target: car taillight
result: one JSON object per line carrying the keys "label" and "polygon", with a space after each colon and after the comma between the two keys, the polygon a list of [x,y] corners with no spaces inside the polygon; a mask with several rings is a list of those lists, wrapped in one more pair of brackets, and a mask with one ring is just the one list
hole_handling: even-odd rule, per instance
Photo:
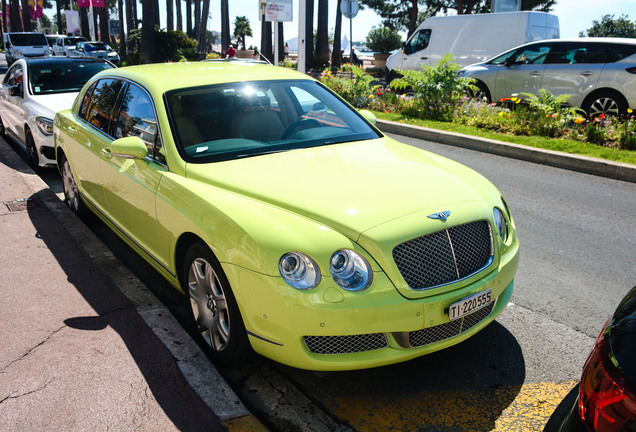
{"label": "car taillight", "polygon": [[590,431],[611,432],[632,431],[636,426],[636,397],[627,390],[623,380],[608,356],[608,343],[602,331],[597,341],[585,364],[580,385],[579,412],[582,421]]}
{"label": "car taillight", "polygon": [[626,69],[627,72],[632,74],[636,74],[636,65],[635,67],[631,67]]}

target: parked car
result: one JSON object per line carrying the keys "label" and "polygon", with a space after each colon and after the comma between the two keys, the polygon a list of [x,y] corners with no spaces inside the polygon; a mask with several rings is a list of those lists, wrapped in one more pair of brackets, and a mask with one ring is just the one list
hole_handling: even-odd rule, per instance
{"label": "parked car", "polygon": [[56,166],[53,138],[53,121],[56,111],[70,108],[79,91],[89,78],[99,71],[114,68],[112,64],[101,60],[48,57],[46,58],[18,59],[8,70],[0,87],[0,134],[13,140],[26,150],[29,162],[34,169],[43,166]]}
{"label": "parked car", "polygon": [[26,58],[40,56],[50,56],[50,51],[47,41],[43,33],[31,32],[9,32],[3,34],[3,43],[6,61],[9,66],[16,60],[22,58]]}
{"label": "parked car", "polygon": [[75,55],[90,57],[101,58],[109,61],[117,65],[119,64],[120,60],[118,53],[105,42],[97,41],[79,41],[75,47]]}
{"label": "parked car", "polygon": [[69,37],[65,37],[59,38],[54,46],[53,50],[53,54],[57,56],[71,56],[75,55],[75,47],[77,43],[83,41],[87,41],[87,39],[83,37],[77,36],[73,36]]}
{"label": "parked car", "polygon": [[636,288],[634,286],[621,302],[611,318],[606,323],[600,333],[590,353],[584,366],[580,384],[576,386],[557,408],[546,425],[544,432],[636,432]]}
{"label": "parked car", "polygon": [[462,76],[476,79],[480,95],[489,101],[497,101],[523,92],[537,94],[539,89],[545,89],[556,95],[570,95],[569,104],[582,109],[591,116],[603,114],[614,115],[625,114],[628,108],[636,105],[636,39],[606,38],[579,38],[541,41],[523,45],[499,55],[487,61],[466,67],[460,72]]}
{"label": "parked car", "polygon": [[388,138],[370,123],[371,112],[359,113],[315,79],[291,70],[250,62],[198,62],[135,66],[105,71],[90,79],[71,109],[56,114],[54,128],[56,154],[67,203],[76,213],[91,209],[178,289],[186,293],[193,320],[217,361],[226,364],[241,361],[251,349],[278,362],[306,369],[331,370],[366,368],[403,361],[451,346],[475,334],[496,318],[510,300],[518,259],[518,241],[512,215],[498,190],[485,178],[461,164]]}
{"label": "parked car", "polygon": [[66,37],[64,35],[52,34],[46,34],[46,38],[49,46],[50,52],[53,53],[54,46],[58,42],[56,41],[60,38]]}
{"label": "parked car", "polygon": [[532,11],[509,12],[476,14],[465,14],[450,16],[438,16],[430,17],[423,21],[404,44],[402,50],[395,51],[386,61],[386,75],[389,81],[399,75],[398,71],[404,69],[421,70],[424,65],[434,66],[440,61],[443,55],[450,53],[457,64],[463,66],[486,60],[499,53],[521,44],[539,40],[559,38],[560,34],[559,21],[557,16],[549,13]]}

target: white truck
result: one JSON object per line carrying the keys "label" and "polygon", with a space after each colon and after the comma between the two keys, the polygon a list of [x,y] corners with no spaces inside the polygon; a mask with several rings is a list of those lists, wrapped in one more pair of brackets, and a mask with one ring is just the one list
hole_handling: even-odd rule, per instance
{"label": "white truck", "polygon": [[455,62],[460,66],[464,66],[483,61],[516,46],[530,42],[546,39],[560,38],[559,20],[556,15],[543,12],[522,11],[520,12],[509,12],[431,17],[422,22],[413,34],[403,45],[402,50],[396,51],[387,59],[386,72],[387,82],[399,75],[396,70],[403,69],[421,70],[423,65],[436,65],[444,54],[451,53]]}

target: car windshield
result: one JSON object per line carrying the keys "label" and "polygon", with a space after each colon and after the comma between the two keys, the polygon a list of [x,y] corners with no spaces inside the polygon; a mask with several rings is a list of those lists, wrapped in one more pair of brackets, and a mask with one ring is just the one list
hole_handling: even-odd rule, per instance
{"label": "car windshield", "polygon": [[86,52],[101,50],[108,50],[108,45],[104,43],[86,43],[84,44]]}
{"label": "car windshield", "polygon": [[82,37],[69,37],[71,38],[67,38],[64,40],[64,44],[67,46],[72,46],[77,44],[78,42],[85,41],[86,39]]}
{"label": "car windshield", "polygon": [[49,63],[30,65],[29,70],[29,80],[31,91],[35,95],[44,94],[50,94],[72,92],[78,92],[89,79],[99,71],[112,68],[111,65],[105,62],[66,62],[62,63]]}
{"label": "car windshield", "polygon": [[195,163],[205,163],[330,144],[379,138],[379,134],[356,112],[318,82],[307,80],[275,80],[231,83],[175,90],[164,94],[176,143],[184,160]]}
{"label": "car windshield", "polygon": [[44,34],[35,33],[31,34],[11,34],[10,37],[11,42],[16,46],[29,46],[48,45],[48,43],[44,35]]}

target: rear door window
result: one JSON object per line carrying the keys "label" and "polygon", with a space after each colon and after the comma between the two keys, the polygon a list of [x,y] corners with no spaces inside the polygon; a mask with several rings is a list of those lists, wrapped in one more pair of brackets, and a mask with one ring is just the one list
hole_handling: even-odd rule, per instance
{"label": "rear door window", "polygon": [[79,113],[80,117],[105,133],[109,135],[109,129],[112,119],[113,110],[117,101],[117,98],[123,85],[123,81],[107,78],[98,81],[89,97],[85,97],[80,108]]}

